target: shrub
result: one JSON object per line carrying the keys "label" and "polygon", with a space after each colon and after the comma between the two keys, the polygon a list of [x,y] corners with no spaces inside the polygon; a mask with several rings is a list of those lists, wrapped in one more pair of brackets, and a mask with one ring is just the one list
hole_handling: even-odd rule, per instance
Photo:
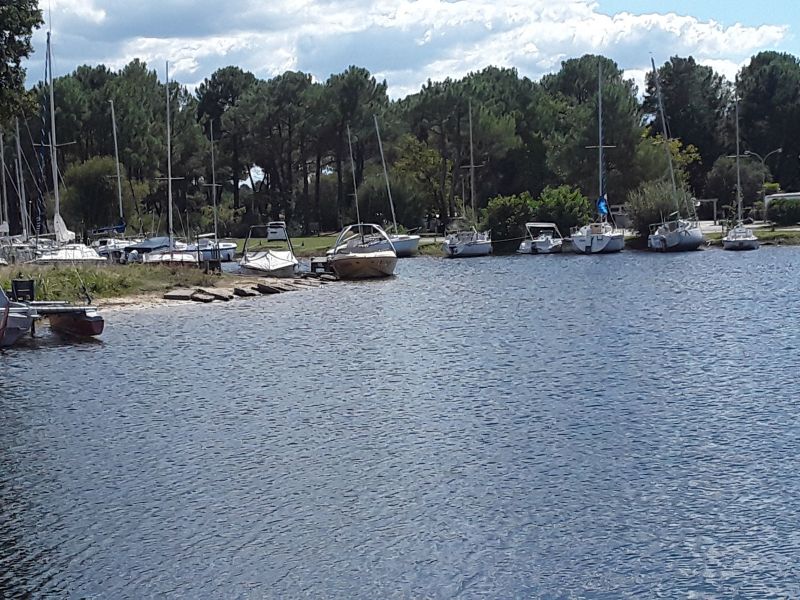
{"label": "shrub", "polygon": [[800,220],[800,201],[786,198],[779,198],[770,202],[768,208],[768,218],[776,224],[780,226],[789,226],[797,224]]}
{"label": "shrub", "polygon": [[569,235],[571,228],[589,222],[592,218],[593,208],[589,200],[577,188],[567,185],[556,187],[548,187],[544,189],[539,199],[533,202],[532,211],[534,219],[538,221],[554,222],[564,236]]}
{"label": "shrub", "polygon": [[628,220],[628,226],[631,230],[635,230],[640,238],[646,239],[650,231],[650,225],[661,221],[675,211],[675,202],[673,189],[671,183],[661,180],[655,180],[644,183],[629,193],[625,205],[625,210]]}
{"label": "shrub", "polygon": [[501,253],[515,251],[525,233],[525,223],[532,219],[532,199],[529,193],[525,192],[520,195],[504,196],[499,196],[492,198],[484,212],[484,220],[491,232],[493,251]]}

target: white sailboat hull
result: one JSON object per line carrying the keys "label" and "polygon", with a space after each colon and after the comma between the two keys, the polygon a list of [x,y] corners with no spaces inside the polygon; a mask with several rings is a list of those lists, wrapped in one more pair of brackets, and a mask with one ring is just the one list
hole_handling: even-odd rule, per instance
{"label": "white sailboat hull", "polygon": [[[389,236],[398,258],[409,257],[417,254],[420,238],[418,235],[397,234]],[[387,243],[385,250],[390,250]]]}
{"label": "white sailboat hull", "polygon": [[454,258],[461,257],[471,257],[486,256],[491,253],[491,241],[472,241],[468,242],[460,242],[452,243],[444,242],[443,249],[446,257]]}
{"label": "white sailboat hull", "polygon": [[95,265],[107,263],[107,259],[99,254],[92,248],[83,244],[65,244],[54,248],[40,252],[38,256],[30,262],[33,264],[46,265],[73,264],[93,264]]}
{"label": "white sailboat hull", "polygon": [[271,250],[264,250],[266,251],[250,252],[246,253],[239,262],[240,269],[244,273],[264,276],[283,277],[290,277],[294,276],[297,270],[299,262],[292,252],[288,250],[283,251]]}
{"label": "white sailboat hull", "polygon": [[377,252],[343,254],[335,254],[329,257],[329,264],[336,275],[342,279],[362,279],[387,277],[393,275],[398,260],[396,254],[392,251],[377,251]]}
{"label": "white sailboat hull", "polygon": [[583,254],[590,254],[613,253],[621,251],[624,246],[624,235],[621,233],[607,233],[597,233],[573,234],[571,241],[575,252]]}
{"label": "white sailboat hull", "polygon": [[142,255],[142,262],[146,264],[161,264],[171,266],[191,266],[199,264],[195,253],[191,253],[184,251],[156,251]]}
{"label": "white sailboat hull", "polygon": [[704,243],[705,239],[701,229],[696,223],[685,221],[673,221],[664,223],[657,228],[653,233],[648,236],[648,248],[653,250],[669,252],[672,251],[692,251],[696,250]]}

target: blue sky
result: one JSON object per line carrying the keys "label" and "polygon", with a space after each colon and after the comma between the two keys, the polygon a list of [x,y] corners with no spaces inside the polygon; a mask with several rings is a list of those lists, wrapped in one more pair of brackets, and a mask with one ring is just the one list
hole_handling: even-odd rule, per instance
{"label": "blue sky", "polygon": [[[288,69],[305,70],[321,81],[353,64],[366,67],[380,79],[386,79],[393,98],[415,92],[429,78],[459,77],[489,65],[515,67],[520,73],[536,79],[559,68],[562,60],[594,52],[614,58],[627,75],[640,84],[649,65],[651,52],[660,64],[673,55],[692,56],[730,78],[758,50],[776,49],[800,55],[798,9],[791,0],[732,1],[576,0],[269,0],[228,0],[222,10],[220,0],[51,0],[56,75],[70,72],[80,65],[103,63],[117,70],[136,56],[162,72],[165,60],[170,60],[175,79],[193,88],[218,68],[234,63],[265,79]],[[43,76],[44,30],[34,36],[36,52],[29,62],[29,84]]]}

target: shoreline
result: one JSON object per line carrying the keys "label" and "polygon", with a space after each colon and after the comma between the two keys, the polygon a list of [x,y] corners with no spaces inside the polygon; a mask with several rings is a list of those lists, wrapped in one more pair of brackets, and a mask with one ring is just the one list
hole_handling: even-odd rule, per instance
{"label": "shoreline", "polygon": [[[62,300],[81,305],[86,304],[87,294],[91,299],[91,304],[105,310],[113,312],[125,309],[138,310],[182,302],[163,297],[170,292],[208,289],[231,294],[234,288],[252,289],[259,283],[274,283],[279,280],[230,272],[207,273],[200,269],[181,268],[147,265],[123,265],[115,264],[92,266],[37,266],[18,264],[0,267],[0,286],[9,290],[11,279],[32,279],[35,283],[37,300]],[[800,230],[777,229],[773,230],[755,229],[761,245],[776,247],[800,247]],[[420,246],[419,258],[433,258],[442,257],[438,238]],[[700,249],[722,250],[721,233],[707,233],[706,242]],[[627,238],[624,250],[636,252],[650,252],[639,238]],[[510,252],[494,256],[508,256],[517,254]],[[293,288],[313,287],[300,284]],[[291,278],[286,281],[292,288]]]}

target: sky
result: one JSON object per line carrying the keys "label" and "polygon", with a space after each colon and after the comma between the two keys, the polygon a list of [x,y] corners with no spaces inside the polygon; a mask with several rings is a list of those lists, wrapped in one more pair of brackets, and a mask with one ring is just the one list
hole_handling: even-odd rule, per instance
{"label": "sky", "polygon": [[[78,65],[103,63],[116,70],[137,56],[156,69],[163,80],[165,60],[169,60],[171,77],[192,89],[219,68],[233,64],[266,79],[288,69],[309,72],[320,82],[352,65],[366,67],[380,80],[386,79],[390,96],[397,99],[418,91],[428,79],[458,78],[491,65],[516,68],[520,74],[538,80],[542,75],[559,70],[561,61],[588,53],[602,54],[613,59],[641,87],[652,56],[661,65],[672,56],[691,56],[731,79],[755,52],[775,49],[800,56],[800,13],[793,0],[693,0],[227,0],[39,0],[47,22],[52,27],[55,76],[72,72]],[[27,62],[29,85],[44,77],[45,26],[34,34],[34,53]]]}

